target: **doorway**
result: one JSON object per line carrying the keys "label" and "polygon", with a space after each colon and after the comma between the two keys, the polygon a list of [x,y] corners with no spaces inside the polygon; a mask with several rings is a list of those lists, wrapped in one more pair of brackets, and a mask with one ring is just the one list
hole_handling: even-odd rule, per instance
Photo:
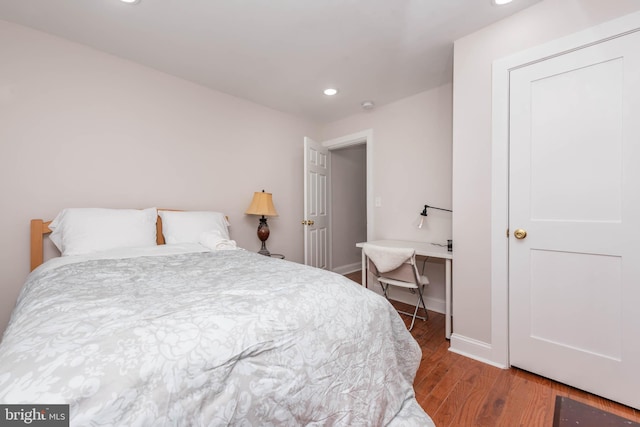
{"label": "doorway", "polygon": [[331,245],[329,249],[331,254],[331,270],[342,275],[361,270],[361,258],[360,249],[354,245],[367,240],[366,181],[366,142],[330,151],[330,161],[331,165],[330,178],[331,185],[330,194],[331,218]]}

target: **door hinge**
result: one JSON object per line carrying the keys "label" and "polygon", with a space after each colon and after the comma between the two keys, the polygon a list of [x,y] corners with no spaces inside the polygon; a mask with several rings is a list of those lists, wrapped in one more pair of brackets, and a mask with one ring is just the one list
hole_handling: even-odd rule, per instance
{"label": "door hinge", "polygon": [[509,238],[509,230],[507,227],[506,233],[506,237]]}

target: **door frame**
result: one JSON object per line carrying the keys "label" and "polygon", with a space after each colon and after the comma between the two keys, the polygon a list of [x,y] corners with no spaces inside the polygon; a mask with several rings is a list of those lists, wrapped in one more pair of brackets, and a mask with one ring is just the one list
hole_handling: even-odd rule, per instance
{"label": "door frame", "polygon": [[[374,192],[373,179],[374,164],[373,159],[373,129],[368,129],[351,134],[321,142],[321,145],[325,147],[330,151],[357,145],[366,144],[366,182],[367,240],[373,240],[374,215],[373,196]],[[331,234],[329,238],[328,264],[331,271],[333,268],[333,264],[331,240]],[[330,184],[329,189],[329,206],[329,212],[332,207],[332,193]],[[329,218],[329,227],[332,231],[332,216],[330,213]],[[331,176],[329,181],[332,182]]]}
{"label": "door frame", "polygon": [[486,357],[494,363],[505,368],[510,366],[509,355],[509,239],[506,234],[509,227],[509,96],[510,72],[516,69],[570,52],[635,32],[640,31],[640,12],[635,12],[544,44],[493,62],[492,77],[492,193],[491,254],[491,347]]}

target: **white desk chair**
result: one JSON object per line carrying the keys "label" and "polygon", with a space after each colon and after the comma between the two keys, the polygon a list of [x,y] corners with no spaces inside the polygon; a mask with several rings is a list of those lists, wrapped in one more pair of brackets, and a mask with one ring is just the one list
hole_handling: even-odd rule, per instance
{"label": "white desk chair", "polygon": [[[408,330],[411,331],[414,325],[416,318],[423,320],[428,320],[428,314],[423,298],[424,287],[430,283],[427,276],[419,274],[417,267],[415,256],[415,250],[412,248],[401,248],[378,246],[373,244],[365,243],[362,248],[369,261],[369,269],[376,277],[382,288],[384,295],[388,299],[388,292],[389,286],[396,286],[404,288],[413,289],[417,290],[418,298],[414,313],[409,313],[398,310],[399,313],[412,316],[412,321]],[[425,317],[416,315],[421,304],[425,312]]]}

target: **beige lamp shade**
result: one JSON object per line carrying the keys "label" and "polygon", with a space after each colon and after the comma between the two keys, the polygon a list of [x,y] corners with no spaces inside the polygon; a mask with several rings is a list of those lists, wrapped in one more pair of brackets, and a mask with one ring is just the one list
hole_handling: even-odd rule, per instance
{"label": "beige lamp shade", "polygon": [[261,192],[255,192],[251,203],[245,214],[257,215],[270,216],[279,216],[273,204],[272,197],[272,193]]}

